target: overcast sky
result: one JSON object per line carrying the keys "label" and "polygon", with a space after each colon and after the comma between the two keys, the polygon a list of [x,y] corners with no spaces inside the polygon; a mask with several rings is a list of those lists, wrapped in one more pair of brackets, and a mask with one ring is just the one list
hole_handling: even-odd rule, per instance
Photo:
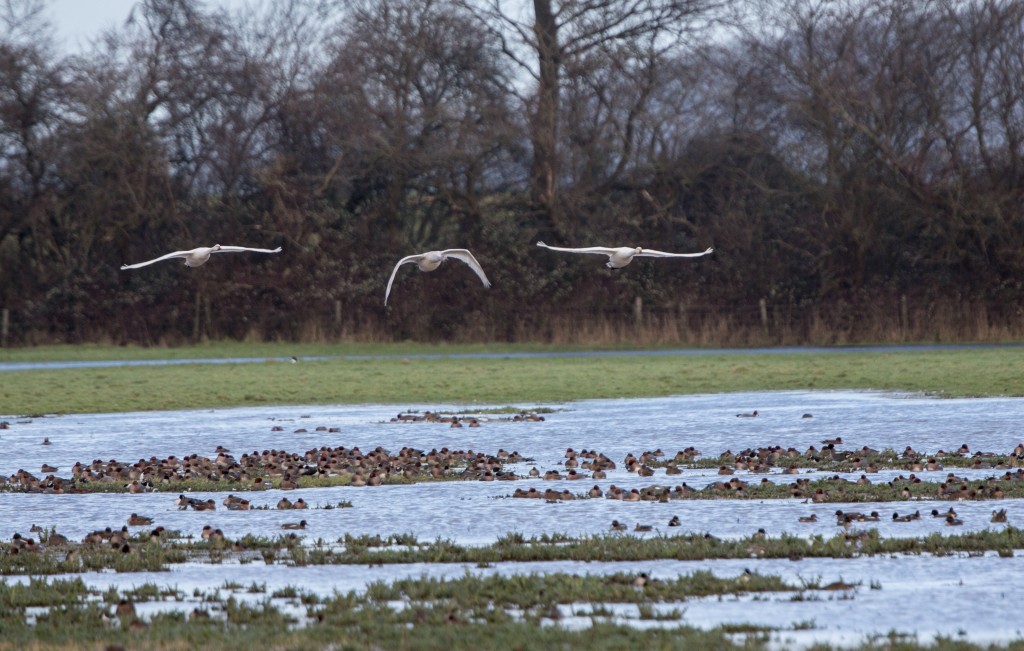
{"label": "overcast sky", "polygon": [[[123,24],[137,0],[47,0],[49,18],[54,25],[58,42],[69,52],[79,51],[86,47],[90,39],[95,38],[103,29]],[[244,6],[245,0],[206,0],[205,6]]]}
{"label": "overcast sky", "polygon": [[122,24],[126,19],[137,0],[48,0],[49,16],[55,27],[57,40],[69,51],[77,51],[85,47],[90,38],[97,36],[103,29]]}

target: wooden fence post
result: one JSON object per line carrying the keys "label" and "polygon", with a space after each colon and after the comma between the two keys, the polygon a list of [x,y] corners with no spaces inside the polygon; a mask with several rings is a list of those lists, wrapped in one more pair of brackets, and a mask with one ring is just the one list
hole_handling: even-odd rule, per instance
{"label": "wooden fence post", "polygon": [[635,324],[639,327],[642,323],[643,311],[643,301],[641,297],[637,296],[634,302],[634,309],[633,307]]}
{"label": "wooden fence post", "polygon": [[765,298],[761,298],[759,301],[760,316],[762,325],[765,332],[767,335],[769,328],[768,314],[767,307],[767,302]]}
{"label": "wooden fence post", "polygon": [[210,300],[208,297],[204,297],[204,308],[205,326],[204,339],[208,340],[211,334],[212,318],[212,313]]}
{"label": "wooden fence post", "polygon": [[201,319],[201,312],[200,312],[202,300],[201,292],[197,291],[195,296],[194,315],[193,330],[192,339],[193,343],[197,343],[199,338]]}

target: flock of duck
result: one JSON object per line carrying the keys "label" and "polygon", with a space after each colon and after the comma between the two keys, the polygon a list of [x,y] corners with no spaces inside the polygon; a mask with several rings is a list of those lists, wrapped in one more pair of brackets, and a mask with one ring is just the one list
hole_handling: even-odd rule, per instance
{"label": "flock of duck", "polygon": [[[901,474],[886,483],[904,499],[973,500],[1002,498],[1007,482],[1024,482],[1024,442],[1005,454],[972,451],[968,446],[926,454],[907,446],[902,453],[880,452],[866,446],[843,450],[843,438],[836,436],[801,450],[774,445],[724,452],[712,460],[691,446],[668,456],[660,449],[625,455],[621,467],[639,477],[682,475],[684,466],[708,468],[725,477],[697,489],[684,483],[625,488],[612,484],[603,488],[599,483],[581,491],[532,486],[513,490],[512,498],[542,499],[551,502],[601,498],[626,502],[664,502],[701,497],[750,498],[757,488],[786,487],[764,477],[752,484],[739,478],[736,473],[791,475],[810,468],[842,468],[841,472],[860,471],[858,480],[834,475],[814,481],[805,476],[789,479],[787,495],[810,504],[854,501],[852,488],[872,483],[869,475],[882,468],[910,471],[908,478]],[[296,489],[303,478],[342,477],[352,486],[377,486],[394,481],[426,481],[453,478],[478,481],[537,479],[544,481],[602,480],[619,467],[608,455],[595,450],[567,448],[558,468],[542,471],[535,465],[520,474],[510,465],[531,462],[516,451],[499,450],[494,454],[445,447],[428,451],[404,447],[394,454],[379,446],[365,452],[358,447],[322,446],[298,454],[276,449],[235,454],[219,445],[215,456],[195,455],[142,458],[133,463],[106,460],[74,463],[69,478],[59,477],[57,466],[42,464],[42,479],[23,469],[0,479],[0,487],[27,492],[59,493],[95,490],[93,484],[119,486],[130,493],[191,489],[188,481],[240,485],[243,490]],[[174,502],[179,509],[196,511],[269,509],[300,510],[311,508],[303,499],[279,498],[275,505],[256,503],[231,493],[220,502],[180,494]],[[426,411],[401,411],[389,422],[479,426],[488,419]],[[1002,476],[972,482],[949,471],[942,482],[924,482],[916,473],[943,470],[943,462],[955,460],[958,467],[1006,470]],[[84,543],[103,543],[128,550],[128,527],[152,527],[152,517],[132,513],[122,531],[101,530],[85,536]],[[837,525],[846,526],[883,520],[878,512],[835,511]],[[933,518],[951,527],[964,524],[952,507],[946,511],[932,510]],[[922,519],[920,511],[891,514],[894,524]],[[504,420],[540,422],[544,417],[525,410]],[[208,525],[201,533],[202,539],[223,540],[223,532]],[[307,520],[282,523],[283,530],[306,530]],[[1006,508],[992,511],[992,523],[1007,522]],[[18,536],[10,549],[25,549],[32,539]],[[654,531],[654,525],[637,523],[633,532]],[[626,531],[626,525],[616,519],[611,526],[612,531]],[[801,523],[817,522],[818,514],[800,516]],[[669,528],[682,525],[677,514],[668,521]],[[317,431],[338,432],[338,428],[320,427]],[[159,526],[151,534],[159,539]],[[279,424],[270,429],[284,431]]]}
{"label": "flock of duck", "polygon": [[[849,526],[856,523],[879,522],[882,518],[876,510],[866,514],[861,512],[836,510],[835,515],[838,526]],[[963,525],[963,520],[958,517],[958,513],[952,506],[945,511],[941,511],[932,508],[931,515],[932,519],[941,519],[948,526],[958,526]],[[913,513],[901,515],[897,512],[893,512],[891,521],[901,523],[907,523],[923,519],[919,509]],[[1006,508],[992,511],[990,522],[995,523],[1008,523],[1008,518]],[[817,522],[816,515],[800,517],[799,522]]]}
{"label": "flock of duck", "polygon": [[[396,275],[400,267],[406,264],[414,264],[423,272],[435,271],[448,259],[458,260],[466,264],[478,277],[486,289],[492,286],[482,267],[469,249],[445,249],[410,255],[402,258],[395,264],[386,286],[384,304],[387,304]],[[577,248],[557,247],[538,241],[537,246],[554,251],[578,254],[594,254],[608,256],[606,267],[613,269],[619,269],[628,265],[635,257],[676,258],[694,258],[704,256],[713,252],[713,248],[709,247],[705,251],[696,253],[672,253],[640,247],[583,247]],[[197,267],[206,263],[214,253],[250,252],[273,254],[280,253],[283,248],[267,249],[216,244],[210,247],[199,247],[188,250],[175,251],[144,262],[122,265],[121,270],[136,269],[169,259],[183,259],[186,266]]]}
{"label": "flock of duck", "polygon": [[[407,447],[393,454],[379,446],[365,453],[358,447],[326,446],[308,450],[302,454],[276,450],[255,451],[235,456],[226,448],[219,446],[215,457],[193,454],[180,458],[175,455],[159,458],[155,456],[132,463],[113,460],[95,460],[89,463],[76,462],[70,472],[71,478],[57,476],[58,467],[43,465],[44,471],[52,471],[41,478],[22,468],[7,477],[0,476],[0,485],[24,492],[51,493],[84,492],[89,484],[118,484],[130,493],[145,493],[192,481],[243,484],[249,490],[277,489],[296,490],[302,477],[346,477],[352,486],[378,486],[394,477],[410,481],[447,478],[458,472],[463,479],[515,479],[516,474],[503,469],[505,464],[518,463],[525,459],[517,452],[500,449],[495,456],[469,450],[433,449],[428,452]],[[213,500],[200,501],[190,497],[184,507],[199,510],[214,510]]]}

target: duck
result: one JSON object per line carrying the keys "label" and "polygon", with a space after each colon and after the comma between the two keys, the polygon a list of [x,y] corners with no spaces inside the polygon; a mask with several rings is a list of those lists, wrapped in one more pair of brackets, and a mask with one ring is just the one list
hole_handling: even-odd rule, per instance
{"label": "duck", "polygon": [[628,529],[627,524],[621,523],[617,520],[613,520],[611,524],[611,529],[615,531],[624,531]]}
{"label": "duck", "polygon": [[286,523],[282,524],[281,528],[288,530],[296,530],[305,529],[307,525],[307,521],[303,519],[297,523]]}
{"label": "duck", "polygon": [[817,522],[817,514],[812,514],[808,516],[800,516],[798,519],[799,522],[804,523],[810,523]]}
{"label": "duck", "polygon": [[945,524],[948,526],[958,526],[963,524],[963,521],[953,515],[947,515],[945,519]]}
{"label": "duck", "polygon": [[822,440],[821,443],[825,445],[840,445],[843,441],[841,436],[833,438]]}
{"label": "duck", "polygon": [[230,508],[230,506],[233,502],[242,501],[243,498],[238,497],[233,494],[230,494],[222,500],[222,505]]}
{"label": "duck", "polygon": [[847,525],[853,522],[862,521],[861,518],[867,517],[863,513],[857,512],[843,512],[842,510],[838,510],[834,513],[837,519],[837,524],[843,525]]}
{"label": "duck", "polygon": [[179,497],[175,500],[174,504],[179,507],[179,510],[186,510],[194,502],[199,501],[188,497],[182,494],[179,494]]}
{"label": "duck", "polygon": [[681,521],[679,517],[678,516],[674,516],[669,520],[668,525],[670,527],[676,527],[681,526]]}
{"label": "duck", "polygon": [[485,288],[491,287],[491,283],[486,276],[481,266],[471,252],[466,249],[445,249],[406,256],[399,260],[395,266],[389,279],[386,290],[384,304],[387,305],[392,285],[398,270],[403,265],[409,263],[415,263],[422,273],[436,270],[444,262],[450,258],[461,260],[473,270],[481,281]]}
{"label": "duck", "polygon": [[211,247],[199,247],[189,250],[176,251],[148,261],[132,264],[125,264],[120,267],[121,271],[147,266],[164,260],[176,258],[184,258],[184,264],[189,267],[198,267],[206,263],[213,253],[232,252],[253,252],[273,254],[281,252],[282,248],[271,249],[253,248],[216,244]]}
{"label": "duck", "polygon": [[634,528],[634,532],[649,532],[654,528],[650,525],[645,525],[637,523]]}
{"label": "duck", "polygon": [[636,257],[677,258],[693,258],[705,256],[713,252],[713,248],[709,247],[705,251],[697,253],[671,253],[640,247],[593,247],[571,248],[550,246],[539,240],[535,245],[550,250],[570,253],[585,254],[594,254],[605,255],[609,258],[605,265],[611,269],[619,269],[625,267]]}
{"label": "duck", "polygon": [[130,526],[147,526],[153,524],[153,518],[132,513],[127,520],[127,524]]}
{"label": "duck", "polygon": [[134,618],[136,615],[136,611],[134,606],[131,602],[124,598],[122,598],[116,606],[115,609],[115,614],[119,619]]}
{"label": "duck", "polygon": [[231,495],[229,495],[223,502],[226,507],[230,510],[249,510],[252,508],[249,500]]}
{"label": "duck", "polygon": [[1006,508],[996,511],[992,511],[991,522],[996,523],[1005,523],[1008,521],[1007,518]]}
{"label": "duck", "polygon": [[747,413],[742,413],[736,414],[737,417],[746,418],[757,417],[759,414],[758,410],[754,410],[754,411]]}

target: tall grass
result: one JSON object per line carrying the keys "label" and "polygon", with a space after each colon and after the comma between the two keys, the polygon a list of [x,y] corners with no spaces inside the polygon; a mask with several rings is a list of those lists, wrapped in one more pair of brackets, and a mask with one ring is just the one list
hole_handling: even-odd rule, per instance
{"label": "tall grass", "polygon": [[[954,298],[937,300],[893,295],[863,297],[857,302],[838,302],[806,306],[775,302],[767,298],[729,304],[696,304],[681,300],[638,305],[630,301],[609,306],[587,307],[581,305],[547,304],[515,309],[505,306],[465,313],[456,321],[442,320],[444,327],[439,329],[437,320],[373,310],[343,315],[339,322],[330,304],[294,315],[294,324],[287,336],[290,344],[406,344],[410,341],[489,344],[516,343],[520,344],[614,346],[685,346],[734,347],[788,345],[838,345],[929,342],[999,342],[1024,340],[1024,323],[1011,308],[1002,310],[984,303]],[[42,346],[54,343],[48,329],[21,324],[11,341],[21,346]],[[208,342],[208,334],[195,341],[187,333],[172,331],[148,342],[158,348],[174,348]],[[256,326],[235,336],[240,344],[252,345],[282,340],[282,334]],[[98,344],[114,344],[125,340],[105,333],[103,324],[95,324],[86,340]],[[19,322],[17,311],[10,318]]]}

